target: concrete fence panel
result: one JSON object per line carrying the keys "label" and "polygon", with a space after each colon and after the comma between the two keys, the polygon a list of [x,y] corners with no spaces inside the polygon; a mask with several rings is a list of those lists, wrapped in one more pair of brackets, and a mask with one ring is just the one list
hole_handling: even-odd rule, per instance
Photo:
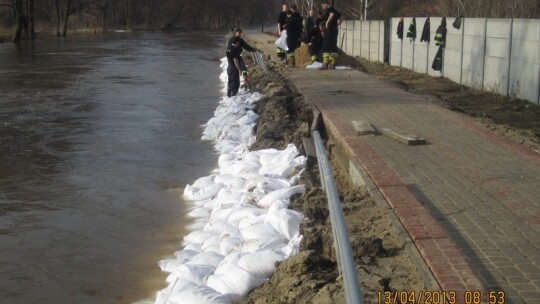
{"label": "concrete fence panel", "polygon": [[487,19],[486,42],[486,53],[485,62],[484,85],[484,90],[505,95],[508,93],[508,73],[510,65],[510,40],[512,23],[512,19]]}
{"label": "concrete fence panel", "polygon": [[347,54],[352,54],[354,51],[354,45],[353,41],[354,35],[354,21],[352,20],[347,20],[347,31],[346,36],[347,50]]}
{"label": "concrete fence panel", "polygon": [[410,39],[406,37],[410,25],[412,21],[412,18],[404,18],[404,35],[402,49],[402,67],[407,68],[413,70],[414,68],[414,44]]}
{"label": "concrete fence panel", "polygon": [[[341,26],[339,30],[339,35],[341,36],[344,32],[346,36],[347,34],[348,29],[347,27],[349,20],[344,20],[341,24]],[[349,52],[349,50],[347,48],[347,41],[344,41],[346,42],[342,44],[344,45],[340,45],[340,43],[338,43],[338,48],[341,48],[342,51],[348,54]]]}
{"label": "concrete fence panel", "polygon": [[522,19],[514,19],[512,27],[512,44],[510,68],[509,89],[509,94],[516,97],[533,101],[538,99],[540,80],[540,64],[539,60],[540,56],[539,52],[540,38],[540,20]]}
{"label": "concrete fence panel", "polygon": [[398,18],[392,18],[391,21],[391,27],[389,32],[391,36],[390,41],[390,64],[394,66],[401,66],[402,58],[402,40],[398,38],[397,34],[397,30],[400,19]]}
{"label": "concrete fence panel", "polygon": [[431,41],[428,48],[428,75],[437,77],[442,75],[442,72],[436,71],[434,71],[431,67],[439,47],[437,46],[436,45],[434,39],[436,31],[442,20],[442,18],[440,17],[431,17],[430,20],[431,24],[430,31],[431,31],[430,40]]}
{"label": "concrete fence panel", "polygon": [[379,23],[379,30],[380,28],[379,35],[379,42],[378,40],[379,48],[379,62],[384,62],[384,55],[385,35],[385,22],[383,21],[378,21]]}
{"label": "concrete fence panel", "polygon": [[353,43],[354,47],[353,49],[352,56],[360,56],[361,42],[361,24],[362,24],[360,20],[355,20],[353,26],[354,27],[353,34]]}
{"label": "concrete fence panel", "polygon": [[369,59],[369,49],[370,29],[370,25],[369,21],[362,21],[361,32],[361,51],[360,56],[364,58]]}
{"label": "concrete fence panel", "polygon": [[370,25],[370,55],[369,60],[372,61],[379,61],[379,42],[380,22],[378,21],[369,21]]}
{"label": "concrete fence panel", "polygon": [[416,38],[414,42],[414,71],[421,73],[428,73],[428,52],[429,44],[426,42],[420,42],[421,37],[424,25],[427,19],[428,18],[416,18]]}
{"label": "concrete fence panel", "polygon": [[466,25],[466,21],[462,21],[462,26],[458,29],[454,28],[452,24],[456,18],[451,17],[447,17],[447,32],[445,52],[443,61],[444,65],[443,69],[444,73],[444,77],[446,77],[454,82],[461,83],[462,58],[463,46],[463,30]]}
{"label": "concrete fence panel", "polygon": [[462,84],[471,87],[481,89],[484,76],[484,67],[486,22],[486,18],[466,18],[464,21],[463,56],[462,77]]}
{"label": "concrete fence panel", "polygon": [[399,66],[436,77],[443,76],[457,83],[487,91],[528,100],[540,104],[540,19],[501,19],[467,18],[463,20],[461,28],[457,29],[452,26],[455,18],[447,17],[447,37],[443,57],[443,71],[434,71],[431,67],[439,47],[435,45],[434,39],[436,31],[442,20],[442,17],[431,17],[430,43],[420,42],[421,35],[426,18],[419,17],[416,21],[417,37],[415,41],[411,41],[406,35],[413,17],[404,19],[404,40],[398,39],[397,30],[400,18],[391,18],[390,23],[389,37],[385,37],[385,21],[370,21],[348,20],[342,23],[345,40],[341,34],[339,40],[343,45],[343,50],[349,55],[362,57],[374,62],[384,62],[385,41],[389,41],[389,58],[391,66]]}

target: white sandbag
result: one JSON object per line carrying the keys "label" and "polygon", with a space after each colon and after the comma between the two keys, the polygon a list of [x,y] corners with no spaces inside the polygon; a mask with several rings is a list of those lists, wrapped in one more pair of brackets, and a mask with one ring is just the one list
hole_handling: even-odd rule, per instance
{"label": "white sandbag", "polygon": [[178,259],[167,259],[165,260],[160,260],[158,263],[158,265],[162,271],[171,273],[174,272],[177,267],[183,264],[183,261]]}
{"label": "white sandbag", "polygon": [[206,208],[202,207],[199,207],[195,208],[187,214],[188,217],[193,218],[206,218],[210,216],[210,210]]}
{"label": "white sandbag", "polygon": [[[242,252],[257,252],[270,249],[279,248],[283,251],[283,248],[287,248],[288,244],[291,242],[284,238],[277,238],[275,239],[267,239],[257,240],[246,242],[242,245]],[[292,249],[287,249],[289,253]]]}
{"label": "white sandbag", "polygon": [[198,251],[186,249],[178,251],[177,250],[174,254],[175,258],[183,263],[184,262],[186,262],[190,260],[196,255],[200,252],[200,250]]}
{"label": "white sandbag", "polygon": [[290,257],[297,254],[299,252],[300,248],[301,241],[303,240],[303,235],[297,234],[291,238],[287,245],[281,248],[281,250],[286,258]]}
{"label": "white sandbag", "polygon": [[315,62],[311,64],[306,66],[306,69],[315,69],[313,70],[321,68],[323,64],[321,62],[315,61]]}
{"label": "white sandbag", "polygon": [[263,240],[279,239],[284,237],[273,227],[269,224],[255,224],[257,225],[252,225],[240,230],[241,235],[244,242],[247,242],[259,240],[265,239]]}
{"label": "white sandbag", "polygon": [[185,236],[184,236],[183,240],[185,244],[202,244],[205,240],[211,236],[211,234],[207,232],[203,231],[192,231],[192,232]]}
{"label": "white sandbag", "polygon": [[226,186],[220,183],[218,184],[213,184],[210,186],[199,187],[195,187],[188,185],[186,187],[184,192],[184,196],[189,200],[204,200],[209,199],[213,197],[218,193],[221,188],[222,188]]}
{"label": "white sandbag", "polygon": [[268,223],[276,230],[288,239],[292,239],[295,235],[299,234],[299,229],[300,225],[304,220],[304,216],[300,213],[296,211],[288,209],[280,209],[278,210],[269,212],[265,219],[267,223]]}
{"label": "white sandbag", "polygon": [[219,247],[220,251],[221,254],[226,256],[235,251],[239,251],[241,249],[243,242],[241,238],[241,237],[234,236],[229,234],[223,234],[220,239]]}
{"label": "white sandbag", "polygon": [[187,265],[199,265],[217,267],[224,258],[224,256],[218,253],[214,252],[201,252],[192,258],[189,262],[185,263]]}
{"label": "white sandbag", "polygon": [[304,193],[305,191],[305,186],[303,185],[298,185],[288,188],[281,189],[274,191],[273,191],[264,196],[258,203],[259,205],[267,208],[271,205],[273,201],[280,200],[286,200],[290,198],[292,196],[296,194]]}
{"label": "white sandbag", "polygon": [[281,33],[280,37],[275,41],[275,45],[276,47],[286,51],[288,50],[287,37],[287,31],[285,30],[284,29]]}
{"label": "white sandbag", "polygon": [[290,200],[286,199],[288,200],[277,200],[273,201],[269,208],[268,207],[268,212],[271,212],[276,211],[282,209],[287,209],[290,203]]}
{"label": "white sandbag", "polygon": [[207,239],[201,244],[201,250],[204,252],[214,251],[215,252],[220,253],[219,246],[219,235],[216,234],[211,236]]}
{"label": "white sandbag", "polygon": [[[225,233],[233,235],[239,232],[237,227],[236,227],[227,221],[228,215],[227,218],[222,220],[223,219],[214,220],[207,223],[204,228],[204,231],[211,233],[215,233],[217,238],[220,234]],[[229,214],[233,213],[231,212],[232,213],[227,213]]]}
{"label": "white sandbag", "polygon": [[265,280],[249,273],[240,267],[231,263],[221,264],[216,270],[216,274],[209,276],[207,280],[207,286],[225,295],[229,295],[230,299],[236,302],[246,295],[253,289],[261,285]]}
{"label": "white sandbag", "polygon": [[[260,208],[254,207],[243,207],[243,208],[236,210],[229,215],[227,219],[227,222],[233,225],[236,225],[240,227],[239,222],[246,219],[251,219],[259,216],[266,213],[266,210]],[[261,224],[264,220],[261,219]]]}
{"label": "white sandbag", "polygon": [[277,252],[273,250],[265,250],[260,252],[248,253],[241,257],[237,265],[251,274],[256,276],[260,278],[266,279],[270,277],[274,272],[275,268],[275,263],[281,261],[285,258],[282,252]]}
{"label": "white sandbag", "polygon": [[285,163],[278,165],[274,165],[272,164],[266,165],[260,168],[259,173],[261,175],[277,176],[284,177],[288,178],[293,172],[295,168],[295,164],[286,163]]}
{"label": "white sandbag", "polygon": [[216,268],[212,266],[200,265],[190,265],[182,264],[177,267],[173,273],[176,277],[180,279],[189,281],[197,284],[202,285],[206,284],[207,278],[214,273]]}
{"label": "white sandbag", "polygon": [[160,302],[156,301],[156,303],[163,304],[230,304],[231,300],[226,296],[207,286],[198,284],[184,280],[179,280],[174,283],[174,286],[168,295],[166,294],[158,294],[158,298]]}
{"label": "white sandbag", "polygon": [[288,180],[279,178],[274,178],[266,176],[260,176],[257,180],[256,188],[262,189],[269,192],[277,190],[291,187],[291,185]]}

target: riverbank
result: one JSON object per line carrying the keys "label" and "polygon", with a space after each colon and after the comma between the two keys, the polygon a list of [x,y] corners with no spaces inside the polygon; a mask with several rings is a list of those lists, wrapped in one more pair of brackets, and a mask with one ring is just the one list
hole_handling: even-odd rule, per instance
{"label": "riverbank", "polygon": [[[239,303],[339,303],[344,301],[344,297],[334,251],[331,226],[328,216],[328,209],[325,195],[321,188],[316,162],[311,161],[299,183],[306,184],[306,193],[295,197],[291,203],[290,208],[302,212],[308,220],[300,227],[304,237],[299,254],[279,264],[272,278],[251,293]],[[426,285],[423,281],[417,265],[410,257],[404,245],[405,241],[397,234],[390,216],[391,209],[381,207],[368,193],[365,187],[357,188],[350,183],[348,175],[341,169],[339,155],[331,152],[335,176],[342,202],[362,289],[366,303],[377,303],[377,293],[392,290],[426,290]],[[299,93],[292,82],[285,76],[286,70],[269,62],[270,73],[266,75],[256,67],[252,73],[251,79],[254,90],[262,92],[266,97],[258,103],[257,110],[259,117],[257,132],[257,142],[253,145],[254,149],[267,147],[284,148],[289,141],[301,147],[302,137],[309,137],[309,130],[313,115],[311,107]]]}

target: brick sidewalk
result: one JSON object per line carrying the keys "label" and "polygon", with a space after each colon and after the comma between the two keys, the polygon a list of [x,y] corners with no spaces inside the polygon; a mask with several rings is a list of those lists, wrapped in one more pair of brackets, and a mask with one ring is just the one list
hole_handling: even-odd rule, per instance
{"label": "brick sidewalk", "polygon": [[[295,69],[289,74],[304,96],[320,109],[327,128],[360,163],[383,194],[411,236],[444,291],[455,290],[461,295],[466,290],[504,290],[508,303],[540,304],[540,155],[494,134],[481,126],[472,118],[451,111],[431,102],[425,97],[414,95],[359,71],[319,71]],[[371,137],[360,137],[355,134],[351,124],[354,119],[372,123],[377,129],[390,128],[425,137],[429,144],[424,146],[408,146],[382,135]],[[248,32],[250,39],[262,42],[258,46],[271,55],[275,50],[268,44],[269,36]]]}

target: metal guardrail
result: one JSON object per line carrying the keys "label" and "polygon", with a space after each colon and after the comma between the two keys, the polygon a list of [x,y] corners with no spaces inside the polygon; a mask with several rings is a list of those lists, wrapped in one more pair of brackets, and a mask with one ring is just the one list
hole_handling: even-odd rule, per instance
{"label": "metal guardrail", "polygon": [[352,253],[352,251],[338,193],[335,184],[331,169],[323,143],[319,132],[315,130],[312,134],[314,139],[321,178],[321,183],[326,193],[329,206],[330,215],[334,240],[334,245],[338,261],[338,265],[343,278],[343,282],[346,304],[362,304],[363,301],[357,276],[356,267]]}
{"label": "metal guardrail", "polygon": [[263,53],[257,52],[251,52],[252,58],[255,63],[263,70],[265,74],[268,74],[268,70],[262,54]]}

